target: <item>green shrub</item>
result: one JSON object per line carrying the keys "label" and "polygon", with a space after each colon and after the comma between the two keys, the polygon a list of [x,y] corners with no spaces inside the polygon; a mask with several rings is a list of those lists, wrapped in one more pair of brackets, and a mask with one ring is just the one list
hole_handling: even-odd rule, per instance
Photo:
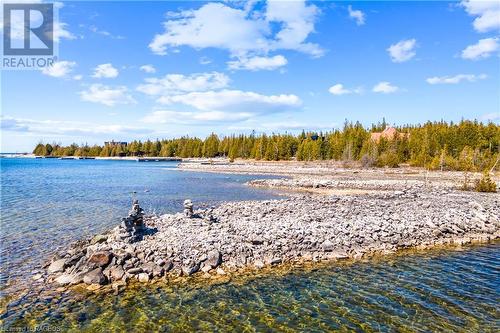
{"label": "green shrub", "polygon": [[481,192],[497,192],[497,188],[496,184],[490,177],[488,172],[485,172],[480,180],[476,182],[476,188],[475,186],[476,191]]}
{"label": "green shrub", "polygon": [[377,165],[378,167],[382,167],[387,166],[391,168],[395,168],[399,167],[399,163],[400,161],[398,156],[397,153],[391,151],[387,151],[380,154],[380,155],[377,160]]}

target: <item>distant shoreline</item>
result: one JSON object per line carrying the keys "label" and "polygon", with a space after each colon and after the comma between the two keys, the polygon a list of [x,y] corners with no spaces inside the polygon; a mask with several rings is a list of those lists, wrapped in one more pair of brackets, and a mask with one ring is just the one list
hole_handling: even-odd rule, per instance
{"label": "distant shoreline", "polygon": [[43,159],[48,159],[71,160],[104,160],[127,161],[178,161],[178,162],[182,161],[182,158],[172,157],[161,157],[157,156],[149,157],[136,157],[132,156],[116,157],[105,157],[95,156],[97,157],[89,156],[39,156],[32,154],[10,154],[6,153],[4,154],[0,154],[2,158],[20,158]]}

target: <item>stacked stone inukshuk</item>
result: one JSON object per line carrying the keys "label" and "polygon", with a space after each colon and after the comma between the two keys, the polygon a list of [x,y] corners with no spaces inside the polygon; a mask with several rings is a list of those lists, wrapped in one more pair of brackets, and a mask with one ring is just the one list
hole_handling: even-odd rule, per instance
{"label": "stacked stone inukshuk", "polygon": [[118,239],[131,243],[140,240],[144,230],[144,220],[143,222],[144,213],[143,209],[139,206],[138,200],[134,200],[131,211],[129,212],[129,216],[125,218],[122,218],[122,222],[118,228]]}
{"label": "stacked stone inukshuk", "polygon": [[184,215],[189,218],[192,218],[194,213],[193,212],[193,204],[191,200],[190,199],[186,199],[184,202]]}

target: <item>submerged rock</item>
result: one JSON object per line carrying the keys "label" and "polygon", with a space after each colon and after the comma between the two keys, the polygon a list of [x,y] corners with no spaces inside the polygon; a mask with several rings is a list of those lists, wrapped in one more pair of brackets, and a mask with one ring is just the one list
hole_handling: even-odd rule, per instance
{"label": "submerged rock", "polygon": [[97,268],[87,273],[83,278],[83,282],[87,284],[96,284],[101,285],[106,283],[106,278],[103,273],[101,268]]}
{"label": "submerged rock", "polygon": [[108,240],[108,236],[106,235],[100,235],[100,234],[95,236],[91,239],[90,244],[93,245],[98,243],[102,243],[107,241]]}
{"label": "submerged rock", "polygon": [[55,273],[64,271],[64,269],[66,266],[66,260],[64,259],[60,259],[51,263],[47,270],[48,270],[48,273]]}

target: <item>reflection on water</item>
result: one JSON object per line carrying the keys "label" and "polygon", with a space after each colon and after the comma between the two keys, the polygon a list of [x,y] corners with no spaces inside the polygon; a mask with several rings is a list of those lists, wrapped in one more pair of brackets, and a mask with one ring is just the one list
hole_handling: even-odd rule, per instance
{"label": "reflection on water", "polygon": [[186,332],[195,331],[264,332],[279,331],[290,332],[301,331],[314,332],[338,330],[342,331],[437,332],[499,332],[498,301],[500,297],[500,243],[493,244],[466,248],[462,251],[438,250],[371,259],[367,261],[342,264],[316,264],[317,269],[296,268],[258,276],[238,278],[224,284],[191,283],[183,286],[150,285],[124,292],[118,296],[106,295],[77,298],[73,297],[59,298],[29,306],[24,312],[14,308],[3,316],[4,323],[10,327],[20,327],[44,324],[75,332],[106,331],[122,332],[126,331],[145,332],[159,331]]}
{"label": "reflection on water", "polygon": [[154,162],[140,163],[130,161],[31,159],[21,159],[1,158],[0,163],[1,187],[0,258],[0,284],[4,289],[6,284],[12,289],[22,279],[30,279],[32,270],[36,268],[59,247],[66,247],[71,241],[109,229],[119,223],[119,218],[125,216],[130,208],[133,191],[147,212],[163,213],[181,211],[183,199],[191,198],[196,205],[202,203],[212,205],[221,201],[234,200],[269,199],[277,197],[276,193],[269,190],[252,188],[242,185],[247,181],[256,177],[245,175],[226,175],[210,173],[186,172],[177,171],[175,162]]}

